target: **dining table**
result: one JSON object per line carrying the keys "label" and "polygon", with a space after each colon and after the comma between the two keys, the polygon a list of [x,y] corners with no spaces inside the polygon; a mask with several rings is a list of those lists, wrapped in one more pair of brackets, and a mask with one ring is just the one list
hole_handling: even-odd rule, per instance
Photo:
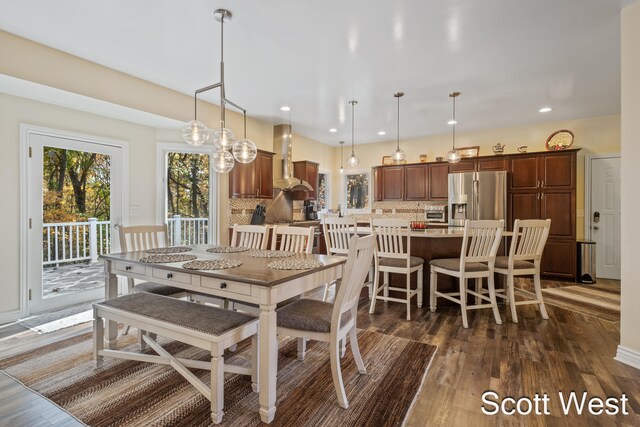
{"label": "dining table", "polygon": [[[255,305],[259,307],[259,362],[258,388],[261,420],[269,424],[274,418],[276,411],[276,388],[278,349],[276,304],[306,293],[324,284],[341,278],[346,258],[342,257],[310,254],[294,254],[283,258],[272,256],[280,254],[269,251],[248,250],[239,252],[226,251],[222,246],[218,252],[213,245],[195,245],[181,248],[182,252],[170,255],[181,255],[182,260],[175,262],[176,257],[151,256],[147,251],[116,253],[102,255],[106,275],[105,282],[105,300],[118,297],[118,276],[167,285],[193,292]],[[212,270],[196,270],[185,267],[188,257],[203,261],[228,260],[233,264],[241,264],[236,267]],[[105,345],[112,350],[116,343],[118,324],[109,320],[105,326]],[[272,262],[287,260],[292,264],[301,263],[314,264],[309,269],[276,269]],[[161,260],[170,262],[155,262]]]}

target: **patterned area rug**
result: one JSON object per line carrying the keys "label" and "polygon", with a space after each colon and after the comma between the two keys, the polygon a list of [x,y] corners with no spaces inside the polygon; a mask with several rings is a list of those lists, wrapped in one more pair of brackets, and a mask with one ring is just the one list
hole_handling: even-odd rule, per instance
{"label": "patterned area rug", "polygon": [[[0,361],[0,369],[60,406],[89,426],[211,426],[209,402],[175,371],[167,366],[105,358],[102,369],[94,369],[91,351],[91,334],[84,334]],[[367,331],[359,331],[359,343],[368,374],[359,375],[349,348],[341,363],[344,382],[350,405],[348,411],[339,407],[333,386],[327,344],[310,341],[305,362],[297,361],[297,342],[292,339],[284,339],[280,345],[278,375],[277,412],[272,426],[359,426],[402,425],[423,382],[437,347],[427,344]],[[225,404],[223,426],[260,426],[258,395],[252,392],[249,376],[227,374],[225,380]],[[207,352],[170,340],[160,340],[164,348],[179,356],[207,360]],[[236,352],[225,355],[229,362],[247,366],[249,362],[249,345],[243,341]],[[136,337],[129,336],[119,340],[119,347],[137,348]],[[193,370],[207,383],[209,372]]]}
{"label": "patterned area rug", "polygon": [[[572,311],[587,315],[598,317],[605,320],[612,321],[620,321],[620,288],[619,281],[615,283],[598,283],[590,285],[574,285],[559,287],[545,288],[543,283],[543,296],[545,304],[552,305]],[[533,296],[533,287],[524,285],[524,289]]]}

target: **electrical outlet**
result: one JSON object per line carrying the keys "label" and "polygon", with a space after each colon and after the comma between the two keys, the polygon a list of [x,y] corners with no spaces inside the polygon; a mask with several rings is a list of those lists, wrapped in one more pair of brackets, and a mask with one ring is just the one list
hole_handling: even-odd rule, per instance
{"label": "electrical outlet", "polygon": [[377,208],[375,212],[377,214],[382,214],[383,212],[383,210],[379,208]]}
{"label": "electrical outlet", "polygon": [[579,218],[583,218],[584,216],[584,210],[577,210],[576,215]]}
{"label": "electrical outlet", "polygon": [[129,215],[134,216],[140,215],[140,206],[138,205],[130,205],[129,210]]}
{"label": "electrical outlet", "polygon": [[396,210],[394,207],[392,210],[392,214],[395,215],[396,214]]}
{"label": "electrical outlet", "polygon": [[242,209],[242,216],[245,216],[246,214],[246,209]]}

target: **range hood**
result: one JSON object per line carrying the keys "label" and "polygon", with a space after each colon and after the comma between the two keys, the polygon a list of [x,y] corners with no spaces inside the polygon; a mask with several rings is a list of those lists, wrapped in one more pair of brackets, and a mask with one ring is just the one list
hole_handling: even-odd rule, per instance
{"label": "range hood", "polygon": [[293,177],[292,150],[292,129],[290,124],[282,124],[274,126],[273,150],[275,154],[274,159],[274,189],[279,189],[285,191],[313,191],[313,187],[306,181]]}

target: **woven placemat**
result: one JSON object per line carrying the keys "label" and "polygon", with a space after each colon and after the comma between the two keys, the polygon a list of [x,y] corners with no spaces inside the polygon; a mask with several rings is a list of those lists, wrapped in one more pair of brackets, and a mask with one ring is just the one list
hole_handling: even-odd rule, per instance
{"label": "woven placemat", "polygon": [[218,259],[214,260],[197,260],[188,262],[182,265],[183,268],[193,270],[213,270],[228,269],[238,267],[243,264],[241,261],[228,259]]}
{"label": "woven placemat", "polygon": [[175,247],[154,248],[146,250],[147,253],[154,254],[169,254],[187,252],[191,251],[192,249],[191,247],[183,246],[173,246]]}
{"label": "woven placemat", "polygon": [[181,262],[190,261],[195,259],[198,257],[195,255],[149,255],[151,256],[144,257],[139,260],[140,262],[149,263],[166,263]]}
{"label": "woven placemat", "polygon": [[253,250],[248,254],[252,257],[259,258],[279,258],[290,257],[296,255],[296,253],[287,251],[275,250]]}
{"label": "woven placemat", "polygon": [[308,259],[285,259],[283,260],[278,260],[270,262],[268,265],[269,268],[279,270],[302,270],[321,267],[324,264],[316,260]]}
{"label": "woven placemat", "polygon": [[232,253],[245,252],[249,250],[251,248],[246,247],[242,247],[222,246],[218,246],[207,249],[207,252],[214,253]]}

